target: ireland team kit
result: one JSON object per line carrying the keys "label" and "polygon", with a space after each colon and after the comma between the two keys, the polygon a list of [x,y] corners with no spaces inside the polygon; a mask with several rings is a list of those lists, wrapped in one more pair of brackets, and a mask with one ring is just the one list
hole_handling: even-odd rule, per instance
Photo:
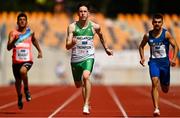
{"label": "ireland team kit", "polygon": [[90,21],[87,26],[88,27],[82,28],[81,28],[77,22],[75,25],[75,32],[74,30],[73,35],[77,40],[77,41],[76,45],[72,48],[71,63],[72,71],[74,80],[77,81],[81,81],[81,78],[83,70],[87,70],[91,72],[94,64],[94,55],[95,49],[94,51],[94,46],[93,42],[94,34],[92,30],[92,25]]}

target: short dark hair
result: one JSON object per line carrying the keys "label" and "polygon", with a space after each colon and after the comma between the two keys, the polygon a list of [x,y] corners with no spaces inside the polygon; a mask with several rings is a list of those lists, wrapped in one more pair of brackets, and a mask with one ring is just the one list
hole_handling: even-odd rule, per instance
{"label": "short dark hair", "polygon": [[162,19],[163,21],[163,15],[161,13],[158,13],[154,14],[152,18],[155,19]]}
{"label": "short dark hair", "polygon": [[77,9],[76,7],[77,11],[79,11],[79,8],[83,6],[87,7],[88,10],[90,10],[90,4],[87,2],[81,2],[77,5]]}
{"label": "short dark hair", "polygon": [[27,16],[24,12],[20,12],[22,13],[19,13],[17,17],[17,21],[19,21],[20,17],[25,17],[27,21]]}

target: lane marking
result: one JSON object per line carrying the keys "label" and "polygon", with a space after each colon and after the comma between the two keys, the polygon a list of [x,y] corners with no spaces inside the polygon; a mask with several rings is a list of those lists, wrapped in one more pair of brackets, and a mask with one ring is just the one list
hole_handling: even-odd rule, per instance
{"label": "lane marking", "polygon": [[[50,89],[46,90],[44,90],[36,94],[32,95],[33,100],[39,97],[47,95],[52,93],[56,91],[59,91],[59,89],[57,89],[51,88],[53,89],[48,90]],[[1,107],[0,105],[0,109],[2,109],[10,107],[14,105],[17,105],[17,100],[3,105]],[[23,98],[23,103],[25,100],[25,98]]]}
{"label": "lane marking", "polygon": [[68,99],[60,106],[51,114],[50,115],[48,118],[51,118],[59,112],[65,107],[69,104],[81,94],[81,90],[80,89],[77,91]]}
{"label": "lane marking", "polygon": [[170,101],[163,98],[160,98],[160,101],[168,105],[178,109],[180,110],[180,106],[171,102]]}
{"label": "lane marking", "polygon": [[[170,101],[163,98],[159,97],[159,101],[165,104],[180,110],[180,106]],[[136,89],[136,91],[145,96],[150,97],[152,96],[148,94],[147,93],[145,90],[137,89]]]}
{"label": "lane marking", "polygon": [[0,109],[3,109],[17,104],[17,101],[12,101],[14,102],[11,102],[7,104],[0,106]]}
{"label": "lane marking", "polygon": [[118,107],[119,109],[122,113],[125,118],[128,118],[128,116],[121,103],[117,96],[112,87],[108,86],[107,88],[109,93]]}

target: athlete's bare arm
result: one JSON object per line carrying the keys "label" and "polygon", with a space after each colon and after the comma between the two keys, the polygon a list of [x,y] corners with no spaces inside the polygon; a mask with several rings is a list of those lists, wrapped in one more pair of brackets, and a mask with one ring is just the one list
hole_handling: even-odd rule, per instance
{"label": "athlete's bare arm", "polygon": [[13,31],[12,30],[9,34],[8,38],[7,49],[7,50],[11,50],[15,45],[16,40],[18,39],[18,34],[17,36],[13,35]]}
{"label": "athlete's bare arm", "polygon": [[77,40],[74,38],[73,37],[73,33],[75,29],[75,23],[73,23],[69,25],[67,29],[67,33],[66,44],[66,49],[69,50],[70,49],[76,44]]}
{"label": "athlete's bare arm", "polygon": [[166,39],[168,39],[170,43],[173,48],[173,57],[171,61],[170,59],[170,62],[171,66],[175,66],[176,64],[176,59],[178,54],[178,50],[179,50],[176,42],[172,36],[167,30],[166,33]]}
{"label": "athlete's bare arm", "polygon": [[42,58],[42,52],[39,44],[35,36],[35,33],[33,31],[32,36],[32,42],[34,46],[35,46],[38,51],[38,57],[36,58]]}
{"label": "athlete's bare arm", "polygon": [[113,55],[113,51],[110,49],[108,47],[104,39],[103,35],[101,31],[100,25],[93,22],[92,23],[93,27],[99,38],[105,50],[108,55]]}
{"label": "athlete's bare arm", "polygon": [[142,66],[146,66],[144,64],[145,60],[144,53],[144,48],[148,41],[148,37],[147,34],[145,34],[142,41],[141,42],[139,46],[139,52],[141,60],[140,58],[140,63]]}

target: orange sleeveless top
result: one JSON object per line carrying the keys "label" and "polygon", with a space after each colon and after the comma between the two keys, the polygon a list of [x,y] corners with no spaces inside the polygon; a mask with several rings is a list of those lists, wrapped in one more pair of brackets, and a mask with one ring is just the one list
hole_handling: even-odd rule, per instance
{"label": "orange sleeveless top", "polygon": [[22,63],[27,62],[33,62],[32,49],[32,33],[30,29],[28,28],[27,28],[25,33],[23,34],[17,30],[15,30],[13,31],[13,35],[14,37],[18,35],[18,38],[16,42],[15,43],[15,48],[14,46],[13,51],[12,60],[14,64]]}

